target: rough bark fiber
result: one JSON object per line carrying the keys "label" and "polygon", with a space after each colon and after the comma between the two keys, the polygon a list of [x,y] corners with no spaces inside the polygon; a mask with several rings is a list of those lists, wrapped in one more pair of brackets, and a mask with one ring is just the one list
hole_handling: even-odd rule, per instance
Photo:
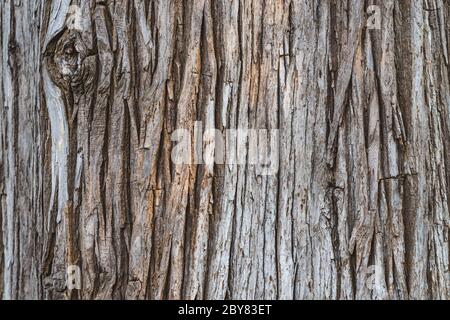
{"label": "rough bark fiber", "polygon": [[[8,299],[450,299],[449,247],[450,133],[450,5],[446,0],[109,0],[105,1],[83,0],[1,0],[0,5],[0,236],[0,297]],[[261,175],[253,165],[180,165],[172,162],[172,132],[182,127],[194,133],[194,120],[223,132],[231,128],[279,129],[279,171],[273,175]],[[80,266],[82,289],[69,289],[66,283],[68,265]],[[380,28],[367,27],[374,14],[380,19]],[[374,268],[379,286],[367,285]],[[74,7],[82,17],[73,27]],[[226,153],[230,153],[234,143],[226,143]],[[247,148],[238,151],[246,157]]]}

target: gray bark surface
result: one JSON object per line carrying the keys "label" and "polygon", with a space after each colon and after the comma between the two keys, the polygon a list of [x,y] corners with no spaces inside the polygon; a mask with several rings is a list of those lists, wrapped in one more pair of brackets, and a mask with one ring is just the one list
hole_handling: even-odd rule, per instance
{"label": "gray bark surface", "polygon": [[[319,0],[45,0],[1,0],[0,11],[0,299],[450,299],[449,243],[450,137],[450,6],[447,0],[373,0],[361,1]],[[262,175],[253,165],[203,164],[181,165],[171,161],[173,131],[183,128],[193,133],[195,120],[225,133],[227,129],[279,129],[279,170],[273,175]],[[68,265],[81,269],[81,289],[70,289],[66,282]],[[82,16],[72,25],[75,7]],[[226,143],[225,152],[230,154],[233,144]],[[372,18],[380,22],[379,28],[371,26]],[[249,156],[247,147],[241,149],[244,158]]]}

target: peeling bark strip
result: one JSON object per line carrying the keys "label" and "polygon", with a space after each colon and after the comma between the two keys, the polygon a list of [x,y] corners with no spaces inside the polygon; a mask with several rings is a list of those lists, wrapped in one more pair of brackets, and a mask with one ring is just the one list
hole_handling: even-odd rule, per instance
{"label": "peeling bark strip", "polygon": [[[450,2],[443,0],[193,0],[48,1],[6,0],[0,2],[0,298],[9,299],[450,299],[449,253],[450,203]],[[209,154],[225,135],[224,153],[248,159],[238,166],[227,163],[177,164],[170,159],[176,144],[172,136],[177,129],[187,129],[193,145],[200,141],[203,151]],[[264,175],[251,165],[252,140],[228,134],[238,129],[279,130],[278,148],[279,169],[274,175]],[[66,279],[80,279],[79,283],[67,283]]]}

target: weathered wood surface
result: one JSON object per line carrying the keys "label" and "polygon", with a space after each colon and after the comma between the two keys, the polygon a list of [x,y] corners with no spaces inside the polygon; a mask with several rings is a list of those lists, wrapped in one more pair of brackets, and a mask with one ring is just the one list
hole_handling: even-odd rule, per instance
{"label": "weathered wood surface", "polygon": [[[450,5],[446,0],[382,0],[366,1],[314,0],[57,0],[1,0],[0,5],[0,145],[0,296],[4,299],[167,299],[450,299],[449,247],[450,121]],[[194,131],[193,121],[201,121],[204,129],[256,128],[279,129],[279,171],[274,175],[261,175],[252,165],[182,165],[171,162],[172,133],[181,127]],[[81,267],[82,290],[68,290],[65,271],[70,264]],[[372,18],[380,18],[379,28],[372,28]],[[370,277],[376,274],[377,286],[370,285]],[[369,5],[379,9],[370,17]],[[74,13],[81,13],[81,19],[74,20]]]}

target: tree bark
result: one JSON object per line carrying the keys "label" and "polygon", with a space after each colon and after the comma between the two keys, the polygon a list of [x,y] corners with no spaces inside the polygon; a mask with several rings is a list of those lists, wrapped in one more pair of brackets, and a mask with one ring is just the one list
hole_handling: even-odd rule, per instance
{"label": "tree bark", "polygon": [[[450,133],[450,6],[447,0],[370,0],[362,1],[320,0],[45,0],[5,0],[0,2],[1,49],[0,54],[0,198],[0,297],[4,299],[450,299],[449,247]],[[225,136],[224,154],[238,153],[248,160],[252,144],[248,136],[236,150],[237,136],[226,136],[230,129],[278,129],[277,147],[269,146],[279,159],[276,173],[263,174],[251,163],[178,164],[173,161],[175,131],[187,128],[191,144],[199,138],[195,121],[202,123],[201,131],[216,127],[216,135],[201,142],[206,149],[218,145],[219,132]],[[80,268],[81,288],[71,288],[66,280],[69,265]],[[194,149],[183,150],[193,157]]]}

